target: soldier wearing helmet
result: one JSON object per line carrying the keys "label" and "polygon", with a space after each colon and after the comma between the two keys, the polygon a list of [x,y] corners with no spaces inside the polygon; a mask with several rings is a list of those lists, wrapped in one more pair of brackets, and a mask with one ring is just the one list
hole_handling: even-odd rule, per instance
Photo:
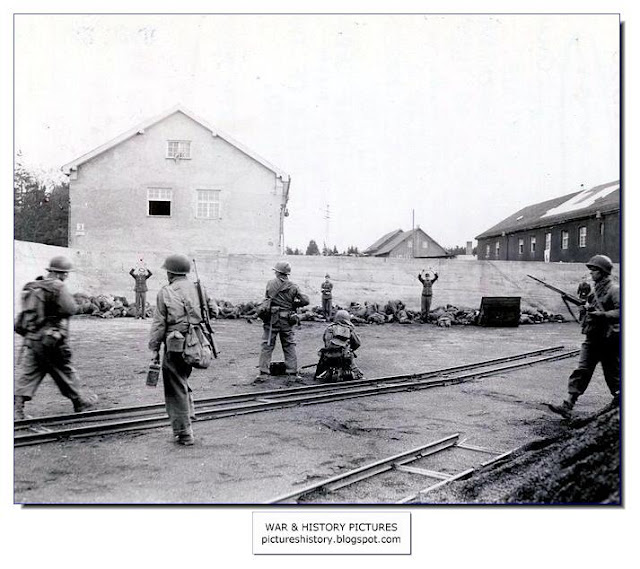
{"label": "soldier wearing helmet", "polygon": [[438,279],[438,274],[434,270],[433,277],[430,271],[421,271],[418,276],[418,280],[422,283],[423,287],[421,298],[421,318],[422,322],[427,322],[428,320],[432,298],[432,286]]}
{"label": "soldier wearing helmet", "polygon": [[610,276],[614,265],[610,258],[604,255],[595,255],[586,264],[594,284],[593,289],[588,295],[582,320],[582,332],[586,336],[581,348],[578,365],[568,379],[568,396],[560,405],[547,404],[552,411],[569,418],[577,399],[586,391],[598,362],[602,365],[605,381],[613,397],[612,404],[619,405],[620,381],[620,297],[619,286],[613,283]]}
{"label": "soldier wearing helmet", "polygon": [[[166,408],[176,442],[181,445],[194,445],[192,421],[195,417],[192,390],[188,382],[193,367],[186,363],[183,358],[184,340],[190,325],[202,322],[201,305],[195,284],[186,278],[191,268],[190,260],[184,255],[175,254],[167,257],[161,267],[166,270],[169,283],[159,290],[156,301],[156,308],[150,333],[149,348],[152,352],[152,362],[158,362],[160,358],[160,349],[164,343],[164,355],[162,361],[162,374]],[[218,307],[202,289],[210,316],[215,317],[218,313]]]}
{"label": "soldier wearing helmet", "polygon": [[132,267],[129,273],[135,280],[134,290],[136,299],[136,318],[145,319],[146,317],[146,294],[148,290],[147,281],[153,274],[150,270],[143,266],[141,266],[136,270]]}
{"label": "soldier wearing helmet", "polygon": [[24,285],[22,293],[22,309],[16,323],[16,331],[24,337],[23,347],[19,362],[14,398],[14,416],[17,421],[25,418],[24,406],[27,401],[31,400],[40,384],[46,375],[50,375],[63,395],[72,401],[74,411],[79,412],[88,410],[94,407],[97,400],[96,396],[83,391],[72,363],[72,354],[68,341],[68,319],[77,312],[77,305],[64,283],[73,267],[69,259],[63,256],[56,256],[51,259],[46,269],[47,275]]}
{"label": "soldier wearing helmet", "polygon": [[265,300],[261,305],[266,307],[261,315],[264,323],[262,346],[259,358],[259,375],[254,379],[255,383],[265,382],[270,373],[270,366],[272,354],[279,336],[284,356],[287,375],[292,376],[296,381],[301,379],[298,370],[297,358],[293,325],[297,322],[296,309],[309,304],[309,298],[301,292],[298,286],[288,279],[292,269],[288,262],[280,261],[274,265],[275,278],[269,281],[266,287]]}
{"label": "soldier wearing helmet", "polygon": [[328,322],[330,320],[332,312],[332,295],[333,283],[331,283],[329,274],[325,274],[325,280],[321,286],[322,308],[325,318]]}
{"label": "soldier wearing helmet", "polygon": [[316,368],[315,377],[323,380],[329,372],[329,368],[334,367],[340,368],[341,379],[359,379],[363,377],[361,370],[356,366],[354,360],[355,352],[361,345],[360,339],[351,321],[351,316],[348,311],[341,309],[336,312],[333,323],[329,324],[325,330],[323,336],[324,347],[319,352],[320,359]]}

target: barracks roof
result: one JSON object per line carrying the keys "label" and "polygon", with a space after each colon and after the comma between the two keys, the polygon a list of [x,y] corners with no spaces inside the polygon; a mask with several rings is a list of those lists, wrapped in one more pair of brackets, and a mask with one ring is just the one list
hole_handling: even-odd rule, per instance
{"label": "barracks roof", "polygon": [[511,233],[555,225],[571,220],[587,217],[597,212],[608,213],[620,210],[620,181],[615,181],[578,192],[573,193],[525,207],[479,235],[475,239],[480,239],[498,236],[504,233]]}

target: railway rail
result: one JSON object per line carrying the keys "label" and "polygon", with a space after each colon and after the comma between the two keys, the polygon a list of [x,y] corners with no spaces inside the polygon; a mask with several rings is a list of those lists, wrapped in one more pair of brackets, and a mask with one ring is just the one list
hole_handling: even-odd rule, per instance
{"label": "railway rail", "polygon": [[[317,404],[352,398],[372,396],[395,392],[417,390],[454,384],[576,356],[579,350],[565,350],[564,346],[555,346],[504,357],[417,373],[348,381],[344,382],[255,391],[238,394],[199,399],[194,401],[196,420],[210,420],[295,406]],[[167,426],[169,422],[163,404],[111,408],[64,415],[46,416],[16,421],[14,431],[14,446],[18,447],[62,440],[104,435]]]}
{"label": "railway rail", "polygon": [[[266,504],[332,503],[331,496],[346,487],[368,480],[374,479],[385,473],[406,473],[419,480],[430,479],[434,481],[417,492],[398,499],[393,503],[402,504],[424,501],[428,493],[456,480],[467,478],[478,469],[506,459],[515,451],[500,452],[485,448],[467,444],[460,440],[460,434],[456,433],[425,445],[343,473],[270,500]],[[423,459],[446,451],[460,449],[483,455],[488,455],[492,457],[475,466],[454,474],[411,465]]]}

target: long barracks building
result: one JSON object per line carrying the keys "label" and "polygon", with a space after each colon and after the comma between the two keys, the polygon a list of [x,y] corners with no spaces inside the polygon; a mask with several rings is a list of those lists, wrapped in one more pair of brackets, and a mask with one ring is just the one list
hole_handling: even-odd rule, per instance
{"label": "long barracks building", "polygon": [[529,206],[515,213],[476,237],[478,242],[477,259],[484,260],[536,261],[555,262],[585,262],[594,254],[606,254],[616,263],[620,262],[620,182],[616,181]]}

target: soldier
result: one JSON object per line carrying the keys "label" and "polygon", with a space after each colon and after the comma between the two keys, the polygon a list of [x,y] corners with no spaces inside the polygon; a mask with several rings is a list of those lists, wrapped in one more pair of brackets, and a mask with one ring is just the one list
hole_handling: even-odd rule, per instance
{"label": "soldier", "polygon": [[[587,280],[589,275],[584,275],[582,279],[577,288],[577,295],[580,300],[587,301],[588,297],[591,292],[591,286]],[[585,316],[586,312],[586,308],[582,305],[579,309],[579,319],[581,323]]]}
{"label": "soldier", "polygon": [[577,400],[587,389],[597,364],[601,363],[606,383],[613,397],[612,405],[619,405],[620,375],[620,301],[619,286],[612,283],[610,277],[613,265],[609,257],[602,255],[595,255],[587,263],[595,288],[588,296],[585,316],[582,322],[582,332],[586,337],[582,345],[578,365],[569,377],[568,384],[568,397],[560,405],[548,404],[549,409],[567,418],[569,417]]}
{"label": "soldier", "polygon": [[[161,288],[157,295],[156,308],[150,333],[149,348],[152,352],[152,362],[158,362],[160,358],[160,347],[164,343],[165,349],[162,365],[162,373],[166,408],[177,443],[181,445],[194,445],[194,437],[191,423],[195,418],[192,391],[188,381],[193,368],[183,360],[182,350],[172,342],[171,351],[167,345],[167,337],[185,337],[190,325],[202,322],[201,306],[195,284],[187,279],[186,275],[190,272],[190,261],[185,255],[173,254],[166,258],[162,267],[166,270],[169,283]],[[207,308],[211,317],[215,317],[217,313],[217,306],[205,293]]]}
{"label": "soldier", "polygon": [[361,370],[356,366],[354,360],[355,352],[361,345],[360,339],[352,323],[350,314],[345,310],[337,310],[334,322],[327,327],[323,335],[324,348],[319,351],[320,359],[316,368],[315,377],[321,379],[326,376],[329,368],[337,366],[344,372],[343,379],[359,379],[363,377]]}
{"label": "soldier", "polygon": [[438,275],[435,271],[432,278],[430,271],[421,271],[418,276],[419,281],[422,283],[423,287],[421,298],[421,316],[422,322],[427,322],[428,320],[432,297],[432,286],[438,280]]}
{"label": "soldier", "polygon": [[322,309],[325,317],[328,322],[331,318],[332,310],[332,293],[333,285],[330,281],[330,275],[326,273],[325,280],[321,285],[322,301]]}
{"label": "soldier", "polygon": [[25,338],[19,361],[19,369],[14,397],[14,415],[16,420],[25,419],[24,406],[25,402],[31,400],[42,380],[47,373],[52,377],[62,394],[71,400],[75,412],[81,412],[94,408],[97,401],[97,395],[82,392],[78,378],[71,362],[72,355],[68,340],[68,319],[77,312],[77,305],[64,284],[73,265],[65,256],[56,256],[50,260],[47,277],[40,277],[24,286],[22,293],[22,310],[16,323],[15,331]]}
{"label": "soldier", "polygon": [[148,290],[146,281],[152,276],[152,272],[144,267],[140,267],[136,272],[133,267],[128,273],[134,278],[135,282],[134,290],[136,298],[136,318],[146,319],[145,310],[146,312],[146,294]]}
{"label": "soldier", "polygon": [[267,313],[260,315],[264,322],[262,347],[259,359],[259,373],[253,383],[260,383],[265,382],[270,373],[270,365],[272,353],[275,347],[276,339],[279,335],[285,360],[286,374],[297,380],[301,379],[298,370],[293,325],[297,323],[296,309],[309,304],[309,298],[299,290],[298,286],[289,280],[291,269],[290,264],[286,262],[277,262],[274,268],[275,278],[267,282],[266,297],[270,306]]}

